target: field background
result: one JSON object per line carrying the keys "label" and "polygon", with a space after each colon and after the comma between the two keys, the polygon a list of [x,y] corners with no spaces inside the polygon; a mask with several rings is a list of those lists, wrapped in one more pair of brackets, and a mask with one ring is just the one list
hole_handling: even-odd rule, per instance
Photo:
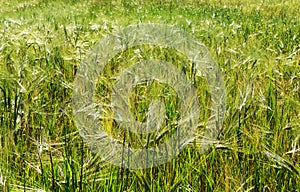
{"label": "field background", "polygon": [[[300,0],[239,0],[157,1],[88,1],[62,0],[45,1],[33,0],[26,1],[15,0],[7,1],[0,0],[0,190],[7,191],[169,191],[300,191],[300,23]],[[122,26],[148,22],[174,25],[180,29],[185,30],[207,46],[221,69],[226,88],[226,116],[220,136],[211,149],[203,154],[199,153],[199,147],[197,140],[170,162],[155,168],[140,170],[129,170],[107,164],[96,157],[83,142],[74,124],[72,110],[72,88],[77,67],[94,44],[105,35],[116,31]]]}

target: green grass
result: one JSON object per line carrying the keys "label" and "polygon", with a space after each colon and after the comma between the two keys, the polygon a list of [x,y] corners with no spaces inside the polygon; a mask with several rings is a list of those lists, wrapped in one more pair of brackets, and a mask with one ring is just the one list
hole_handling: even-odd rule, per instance
{"label": "green grass", "polygon": [[[200,1],[89,1],[43,1],[33,0],[25,2],[15,0],[7,2],[0,1],[0,190],[5,191],[194,191],[300,191],[300,54],[300,28],[299,1],[281,1],[277,0],[225,1],[206,0]],[[72,89],[77,68],[92,46],[105,35],[115,32],[122,26],[141,23],[153,22],[174,25],[187,32],[206,45],[221,69],[226,89],[226,115],[220,136],[213,147],[204,154],[199,152],[199,140],[194,141],[175,158],[166,164],[149,169],[137,170],[129,170],[109,164],[96,157],[82,140],[74,123],[72,109]],[[172,93],[172,90],[165,90],[157,83],[150,87],[137,87],[131,98],[131,103],[138,102],[139,106],[134,112],[142,120],[149,103],[147,99],[139,100],[138,96],[150,97],[154,94]],[[150,53],[175,63],[182,58],[173,51],[152,49],[146,46],[141,54],[146,58]],[[174,111],[176,96],[167,101],[169,107],[167,111],[170,121],[177,116]],[[123,53],[122,61],[112,61],[111,66],[118,65],[134,56],[129,49]],[[198,92],[202,97],[200,103],[209,105],[205,90],[200,85]],[[201,112],[205,122],[210,112],[206,110]],[[107,68],[106,75],[110,76],[115,67]],[[112,130],[112,124],[107,122],[107,131]],[[99,79],[99,93],[104,90]],[[109,99],[100,95],[99,99]]]}

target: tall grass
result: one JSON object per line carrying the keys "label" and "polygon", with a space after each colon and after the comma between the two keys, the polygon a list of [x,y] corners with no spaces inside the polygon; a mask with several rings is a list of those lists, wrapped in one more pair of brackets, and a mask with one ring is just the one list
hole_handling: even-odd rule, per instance
{"label": "tall grass", "polygon": [[[299,165],[300,143],[300,36],[299,5],[298,1],[237,1],[149,1],[145,2],[129,1],[44,1],[33,0],[25,2],[17,1],[1,2],[0,11],[0,163],[0,190],[5,191],[168,191],[300,191],[300,169]],[[222,70],[226,88],[226,116],[220,136],[211,149],[203,154],[199,152],[200,141],[196,140],[177,157],[163,165],[149,169],[137,170],[129,170],[106,163],[93,154],[82,140],[73,122],[72,105],[72,91],[74,78],[78,66],[92,46],[102,37],[117,30],[119,26],[139,23],[156,22],[173,25],[192,34],[208,47]],[[136,112],[142,118],[148,105],[146,101],[135,99],[139,95],[148,96],[162,88],[154,84],[154,88],[140,87],[135,90],[137,95],[132,97],[132,101],[141,102]],[[180,59],[175,53],[166,51],[163,56],[167,59]],[[146,48],[144,54],[161,54],[161,52]],[[204,89],[199,89],[203,104],[207,101]],[[122,59],[128,61],[133,57],[129,49]],[[209,112],[202,111],[204,120],[208,117]],[[168,118],[173,118],[171,110]]]}

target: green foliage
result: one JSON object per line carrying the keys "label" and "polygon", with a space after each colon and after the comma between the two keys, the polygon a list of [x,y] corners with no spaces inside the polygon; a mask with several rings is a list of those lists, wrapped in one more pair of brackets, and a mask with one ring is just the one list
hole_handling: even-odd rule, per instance
{"label": "green foliage", "polygon": [[[39,190],[50,191],[251,191],[300,191],[300,158],[300,38],[299,1],[293,1],[216,1],[212,0],[202,1],[85,1],[43,1],[39,0],[23,1],[14,0],[0,3],[0,175],[0,191],[35,191]],[[83,142],[73,121],[72,104],[72,93],[73,83],[77,68],[92,46],[105,35],[115,31],[120,27],[141,22],[166,23],[185,30],[207,46],[222,70],[226,88],[227,111],[221,134],[211,150],[203,154],[199,153],[200,142],[196,140],[177,157],[164,165],[145,170],[128,170],[108,164],[97,158]],[[169,120],[176,119],[178,104],[175,97],[171,88],[155,83],[148,87],[142,86],[136,87],[131,97],[131,103],[138,102],[138,107],[132,111],[141,122],[149,105],[148,98],[158,94],[164,99],[168,107],[166,111]],[[145,45],[141,49],[140,56],[146,58],[152,56],[172,62],[189,77],[191,69],[187,68],[183,56],[173,50],[162,50]],[[108,77],[119,70],[117,66],[125,66],[127,61],[138,61],[133,49],[129,49],[111,61],[103,75]],[[203,107],[201,118],[206,122],[209,116],[209,94],[204,80],[194,78],[194,84],[199,85],[200,103]],[[98,98],[108,102],[111,83],[104,79],[98,78]],[[106,122],[106,129],[114,134],[112,122]]]}

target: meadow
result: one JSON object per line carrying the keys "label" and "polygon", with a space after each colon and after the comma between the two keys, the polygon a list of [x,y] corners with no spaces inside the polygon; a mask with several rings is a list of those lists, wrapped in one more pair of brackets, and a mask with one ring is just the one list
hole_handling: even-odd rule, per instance
{"label": "meadow", "polygon": [[[167,0],[141,1],[123,0],[111,1],[51,0],[8,1],[0,0],[0,191],[128,191],[194,191],[300,191],[300,23],[300,2],[296,0],[283,1],[279,0],[201,0],[193,1]],[[218,137],[208,151],[202,153],[199,141],[193,141],[175,158],[164,164],[153,168],[132,170],[110,164],[97,157],[82,139],[74,122],[74,115],[72,109],[72,93],[75,75],[80,64],[93,46],[103,37],[129,25],[135,25],[141,23],[158,23],[172,25],[187,32],[206,46],[221,70],[226,92],[226,111],[224,121]],[[165,90],[158,84],[154,84],[150,90],[145,87],[138,87],[131,99],[132,104],[137,102],[139,106],[135,112],[140,120],[144,118],[144,111],[149,105],[147,100],[138,101],[138,95],[148,96],[154,93],[163,91],[172,95],[172,90]],[[162,50],[145,46],[141,55],[145,57],[150,54],[178,63],[183,59],[173,50]],[[121,62],[132,62],[135,52],[130,49],[121,54],[123,61],[113,58],[105,75],[110,75]],[[203,95],[200,104],[209,105],[209,93],[200,86],[198,94]],[[106,100],[108,95],[100,85],[108,83],[99,81],[99,100]],[[176,118],[172,107],[165,109],[169,119]],[[209,117],[209,111],[203,111],[201,114],[205,122]],[[108,124],[105,129],[114,133],[114,124]],[[168,104],[176,108],[175,99],[171,99]]]}

